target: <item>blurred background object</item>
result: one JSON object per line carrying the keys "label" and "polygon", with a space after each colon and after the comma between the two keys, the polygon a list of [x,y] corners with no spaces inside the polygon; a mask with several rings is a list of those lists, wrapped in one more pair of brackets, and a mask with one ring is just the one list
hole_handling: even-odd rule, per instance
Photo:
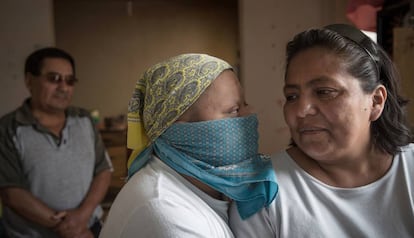
{"label": "blurred background object", "polygon": [[349,20],[358,28],[365,31],[376,32],[377,18],[377,12],[382,9],[383,4],[385,0],[349,0],[346,11],[346,15]]}
{"label": "blurred background object", "polygon": [[127,124],[126,115],[122,114],[120,114],[120,115],[108,117],[105,117],[104,120],[105,130],[126,130],[127,126]]}

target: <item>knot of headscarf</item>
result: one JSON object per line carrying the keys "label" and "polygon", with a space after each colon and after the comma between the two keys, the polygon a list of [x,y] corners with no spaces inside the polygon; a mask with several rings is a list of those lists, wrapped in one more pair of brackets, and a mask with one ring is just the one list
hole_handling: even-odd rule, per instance
{"label": "knot of headscarf", "polygon": [[133,95],[129,103],[128,110],[128,124],[127,147],[133,150],[128,162],[128,167],[143,150],[152,143],[187,110],[219,75],[222,71],[232,68],[228,63],[218,58],[204,54],[183,54],[171,58],[163,62],[157,64],[148,69],[137,82],[135,88]]}

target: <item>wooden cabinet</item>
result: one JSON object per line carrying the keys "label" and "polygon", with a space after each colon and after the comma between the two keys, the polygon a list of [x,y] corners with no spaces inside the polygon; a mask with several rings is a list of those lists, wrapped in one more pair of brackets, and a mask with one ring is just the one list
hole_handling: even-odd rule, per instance
{"label": "wooden cabinet", "polygon": [[403,95],[410,100],[410,102],[407,107],[407,112],[410,125],[413,130],[414,128],[414,95],[413,91],[414,85],[414,70],[413,66],[414,58],[414,28],[394,28],[394,43],[393,58],[396,65],[399,71],[401,78],[401,87]]}
{"label": "wooden cabinet", "polygon": [[109,130],[101,130],[101,137],[111,159],[112,164],[114,170],[112,174],[110,189],[119,191],[125,183],[125,180],[127,176],[127,160],[128,156],[126,144],[126,130],[117,131]]}

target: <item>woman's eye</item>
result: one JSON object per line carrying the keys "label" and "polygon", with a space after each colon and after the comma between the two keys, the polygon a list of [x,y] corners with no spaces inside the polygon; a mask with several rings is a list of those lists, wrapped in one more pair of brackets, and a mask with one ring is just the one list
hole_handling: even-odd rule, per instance
{"label": "woman's eye", "polygon": [[238,114],[239,112],[239,108],[235,108],[231,110],[230,113],[231,114]]}
{"label": "woman's eye", "polygon": [[326,99],[334,98],[339,94],[338,90],[329,88],[324,88],[316,90],[316,94],[321,98]]}
{"label": "woman's eye", "polygon": [[288,94],[286,95],[285,96],[286,102],[291,102],[297,99],[299,97],[295,94]]}

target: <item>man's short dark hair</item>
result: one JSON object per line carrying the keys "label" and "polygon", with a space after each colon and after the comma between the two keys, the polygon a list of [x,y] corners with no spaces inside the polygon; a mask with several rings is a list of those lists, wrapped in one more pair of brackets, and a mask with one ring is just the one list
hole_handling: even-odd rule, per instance
{"label": "man's short dark hair", "polygon": [[48,48],[43,48],[35,51],[28,56],[25,63],[25,67],[24,72],[25,74],[29,73],[35,76],[39,76],[41,73],[41,69],[43,65],[43,60],[46,58],[61,58],[66,60],[70,62],[70,63],[72,67],[74,75],[75,73],[75,63],[73,57],[68,53],[61,49],[53,47],[46,47]]}

